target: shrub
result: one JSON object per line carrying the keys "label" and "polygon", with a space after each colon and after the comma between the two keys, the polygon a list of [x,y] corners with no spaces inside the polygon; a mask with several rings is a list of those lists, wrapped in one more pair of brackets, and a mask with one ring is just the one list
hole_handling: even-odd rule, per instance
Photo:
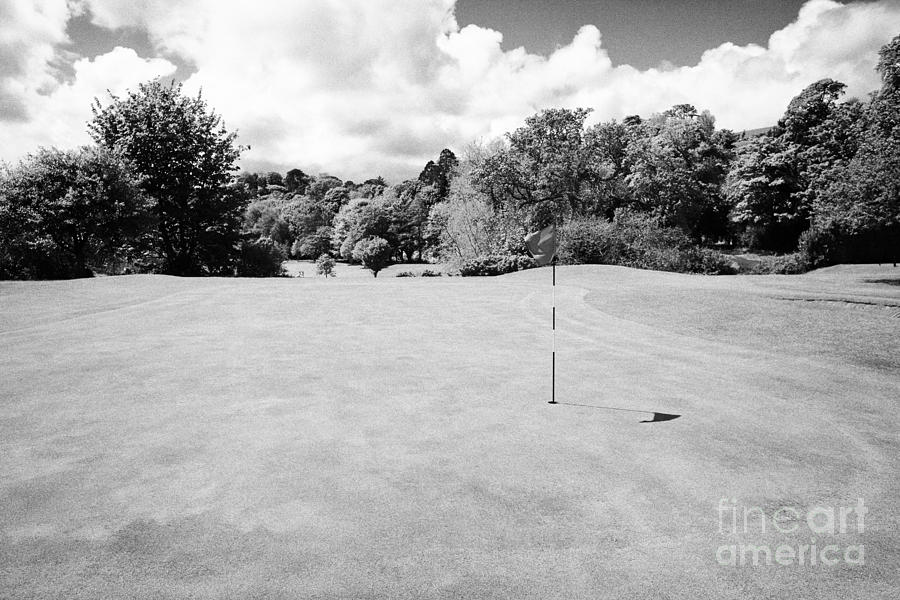
{"label": "shrub", "polygon": [[401,271],[396,274],[395,277],[414,277],[417,275],[413,272],[409,271]]}
{"label": "shrub", "polygon": [[647,214],[624,211],[619,211],[611,222],[598,217],[572,221],[563,229],[560,253],[560,261],[567,264],[608,264],[663,271],[714,274],[733,274],[737,271],[726,256],[713,250],[695,246],[684,232],[677,228],[663,226],[659,219]]}
{"label": "shrub", "polygon": [[319,257],[316,262],[316,271],[318,275],[322,275],[326,277],[332,277],[336,275],[333,272],[335,265],[335,260],[327,254],[323,253]]}
{"label": "shrub", "polygon": [[525,256],[485,256],[467,260],[462,263],[460,267],[460,274],[463,276],[495,276],[532,268],[537,266],[533,258]]}
{"label": "shrub", "polygon": [[850,231],[835,223],[822,227],[813,227],[801,235],[798,250],[810,268],[819,268],[842,263],[896,263],[900,257],[900,224],[860,230]]}
{"label": "shrub", "polygon": [[840,263],[844,253],[841,235],[836,225],[825,229],[811,228],[801,234],[798,246],[798,253],[809,269],[818,268]]}
{"label": "shrub", "polygon": [[764,257],[759,263],[753,266],[750,272],[753,274],[799,274],[804,273],[810,270],[810,266],[805,255],[799,251],[795,253],[779,256]]}
{"label": "shrub", "polygon": [[428,269],[426,269],[421,272],[420,276],[423,277],[440,277],[444,274],[443,273],[439,271],[435,271]]}
{"label": "shrub", "polygon": [[267,237],[253,241],[246,240],[242,242],[236,270],[237,275],[243,277],[275,277],[284,275],[284,270],[282,264],[285,259],[284,250],[277,244]]}
{"label": "shrub", "polygon": [[562,233],[562,241],[559,252],[559,261],[566,264],[620,264],[627,250],[616,227],[612,222],[598,218],[576,220],[567,224]]}

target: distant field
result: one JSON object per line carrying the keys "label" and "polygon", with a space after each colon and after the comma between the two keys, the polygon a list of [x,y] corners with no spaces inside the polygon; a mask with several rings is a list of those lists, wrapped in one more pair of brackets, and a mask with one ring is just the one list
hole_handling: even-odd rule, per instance
{"label": "distant field", "polygon": [[[540,269],[489,279],[364,277],[240,280],[133,276],[62,282],[0,283],[0,598],[895,598],[900,585],[900,340],[900,269],[875,266],[836,267],[800,276],[704,277],[582,265],[557,269],[557,394],[563,405],[549,406],[550,270]],[[867,506],[864,531],[815,535],[801,522],[793,533],[720,531],[722,498],[772,516],[781,508]],[[863,565],[722,566],[716,550],[728,544],[799,545],[865,545]],[[630,410],[677,413],[676,420],[642,424],[650,415]]]}
{"label": "distant field", "polygon": [[[417,275],[426,270],[437,272],[446,272],[448,266],[439,264],[439,265],[416,263],[418,264],[398,264],[392,265],[379,272],[378,278],[395,277],[398,273],[409,272]],[[307,278],[316,276],[316,268],[315,261],[307,260],[291,260],[284,263],[286,274],[292,277],[302,277]],[[345,279],[350,278],[360,278],[373,279],[372,272],[359,265],[351,265],[341,262],[335,264],[334,272],[335,278]]]}

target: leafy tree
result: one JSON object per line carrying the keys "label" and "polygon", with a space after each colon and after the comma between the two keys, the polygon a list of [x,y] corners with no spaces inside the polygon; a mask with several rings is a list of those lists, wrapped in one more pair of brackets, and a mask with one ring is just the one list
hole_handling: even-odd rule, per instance
{"label": "leafy tree", "polygon": [[628,148],[637,125],[630,127],[624,123],[612,121],[592,126],[585,134],[585,144],[588,148],[587,157],[587,174],[585,184],[589,200],[585,202],[586,214],[599,214],[608,219],[612,219],[617,209],[632,206],[632,194],[627,184],[627,177],[631,171],[628,152]]}
{"label": "leafy tree", "polygon": [[299,258],[311,258],[319,256],[330,251],[331,247],[331,241],[334,234],[332,226],[321,226],[314,232],[303,236],[296,239],[292,248],[292,254]]}
{"label": "leafy tree", "polygon": [[437,163],[429,161],[417,179],[426,185],[434,187],[437,193],[437,197],[438,201],[445,200],[449,192],[450,181],[458,164],[458,160],[454,153],[450,150],[445,148],[441,152]]}
{"label": "leafy tree", "polygon": [[736,136],[729,131],[716,131],[714,117],[708,112],[699,113],[692,105],[678,105],[635,126],[636,134],[627,147],[631,173],[625,178],[637,206],[661,216],[667,225],[679,227],[695,240],[720,238],[726,233],[728,208],[720,190],[729,168]]}
{"label": "leafy tree", "polygon": [[348,188],[339,185],[328,190],[322,198],[321,203],[324,210],[333,215],[336,214],[339,209],[348,202],[350,198]]}
{"label": "leafy tree", "polygon": [[362,199],[356,199],[343,206],[335,217],[332,241],[332,246],[339,250],[340,256],[347,260],[355,260],[354,248],[361,239],[368,237],[378,237],[382,239],[394,240],[391,230],[392,218],[390,207],[377,200],[373,201]]}
{"label": "leafy tree", "polygon": [[834,110],[837,100],[844,94],[845,84],[826,78],[811,84],[798,95],[791,100],[774,133],[786,141],[804,146],[813,146],[821,141],[816,135],[818,127],[828,120]]}
{"label": "leafy tree", "polygon": [[781,251],[789,251],[795,247],[799,236],[808,226],[808,211],[800,203],[801,186],[796,147],[785,142],[782,138],[764,135],[756,138],[746,145],[730,170],[724,189],[727,197],[733,204],[731,218],[745,229],[747,241],[751,247]]}
{"label": "leafy tree", "polygon": [[325,276],[326,278],[335,276],[334,272],[335,261],[331,256],[326,253],[322,253],[316,261],[316,268],[317,274]]}
{"label": "leafy tree", "polygon": [[142,176],[142,187],[145,193],[156,201],[158,232],[156,243],[164,259],[164,271],[172,274],[187,275],[227,272],[234,259],[239,240],[241,218],[244,208],[243,199],[227,188],[242,148],[235,145],[236,134],[227,132],[218,115],[208,109],[202,97],[190,98],[183,95],[181,83],[164,84],[158,79],[141,85],[124,99],[111,95],[111,103],[104,107],[95,99],[89,131],[96,142],[104,147],[121,151]]}
{"label": "leafy tree", "polygon": [[363,185],[369,185],[384,188],[388,187],[388,183],[387,183],[382,176],[376,176],[378,177],[368,179],[363,182]]}
{"label": "leafy tree", "polygon": [[393,250],[387,240],[379,237],[369,236],[358,241],[355,245],[352,252],[354,259],[359,262],[367,269],[371,270],[374,277],[377,277],[378,272],[390,264],[393,253]]}
{"label": "leafy tree", "polygon": [[291,192],[302,194],[306,194],[306,189],[310,182],[310,177],[301,170],[296,168],[288,171],[284,179],[284,184],[287,190]]}
{"label": "leafy tree", "polygon": [[863,106],[854,100],[838,104],[845,88],[844,84],[830,79],[823,79],[810,85],[791,101],[784,115],[773,130],[746,145],[728,177],[725,192],[735,207],[731,218],[746,230],[746,238],[752,247],[786,252],[796,247],[801,233],[809,228],[817,198],[830,186],[838,170],[846,166],[859,148]]}
{"label": "leafy tree", "polygon": [[434,186],[426,185],[421,180],[409,180],[386,189],[373,203],[384,208],[389,216],[390,223],[388,239],[395,245],[400,259],[410,261],[415,259],[424,260],[425,252],[437,241],[429,236],[428,222],[430,209],[438,202],[438,192]]}
{"label": "leafy tree", "polygon": [[268,238],[283,248],[291,243],[291,230],[290,225],[283,215],[283,210],[278,200],[270,197],[264,197],[249,205],[244,213],[244,221],[243,232],[255,238]]}
{"label": "leafy tree", "polygon": [[536,226],[540,226],[563,214],[584,212],[586,204],[583,183],[589,176],[589,149],[585,146],[584,123],[590,109],[548,109],[528,118],[524,126],[507,135],[508,147],[488,157],[472,171],[473,179],[476,186],[488,196],[495,207],[506,206],[515,209],[528,209]]}
{"label": "leafy tree", "polygon": [[882,80],[882,87],[866,107],[859,122],[859,137],[852,157],[848,160],[835,161],[831,168],[823,170],[816,182],[819,191],[813,199],[814,209],[812,240],[825,247],[821,257],[823,264],[841,261],[900,261],[900,135],[900,35],[881,49],[877,68]]}
{"label": "leafy tree", "polygon": [[0,278],[46,278],[91,276],[90,266],[97,267],[108,261],[117,262],[135,260],[135,253],[146,250],[144,244],[146,233],[151,223],[151,202],[140,192],[140,180],[117,152],[95,147],[84,147],[74,151],[44,149],[24,159],[15,169],[7,170],[0,180],[0,226],[4,241],[0,259]]}
{"label": "leafy tree", "polygon": [[339,178],[326,174],[322,174],[312,179],[307,188],[306,195],[316,202],[322,201],[329,190],[337,187],[341,187],[343,183]]}
{"label": "leafy tree", "polygon": [[296,196],[286,204],[283,210],[285,219],[290,223],[291,235],[297,239],[305,238],[313,234],[322,227],[330,227],[340,208],[349,201],[349,194],[346,188],[339,186],[330,189],[322,196]]}
{"label": "leafy tree", "polygon": [[241,245],[236,266],[236,275],[243,277],[275,277],[284,275],[283,262],[285,258],[283,248],[269,238],[251,239],[246,239]]}
{"label": "leafy tree", "polygon": [[252,173],[245,171],[237,175],[236,182],[239,184],[247,191],[248,195],[254,197],[259,194],[260,184],[259,175],[256,173]]}
{"label": "leafy tree", "polygon": [[434,161],[429,160],[419,175],[418,180],[427,185],[436,185],[440,180],[442,173],[440,168]]}

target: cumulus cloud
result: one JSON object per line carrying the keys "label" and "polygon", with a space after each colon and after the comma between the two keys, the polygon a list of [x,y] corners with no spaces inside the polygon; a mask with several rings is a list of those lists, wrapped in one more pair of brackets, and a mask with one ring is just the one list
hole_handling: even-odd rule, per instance
{"label": "cumulus cloud", "polygon": [[27,2],[17,2],[13,0],[0,0],[0,122],[9,121],[19,122],[29,120],[28,96],[54,82],[50,68],[56,53],[55,47],[66,40],[65,25],[69,15],[65,2],[55,2],[51,0]]}
{"label": "cumulus cloud", "polygon": [[162,59],[140,57],[130,48],[115,48],[101,56],[76,58],[73,65],[74,79],[67,82],[59,67],[60,62],[71,59],[73,54],[62,46],[68,41],[66,23],[80,11],[79,5],[63,0],[0,0],[0,121],[0,136],[4,141],[0,153],[0,158],[13,161],[43,146],[70,147],[90,142],[85,126],[91,115],[91,103],[95,97],[105,97],[108,91],[121,94],[145,80],[172,74],[176,66]]}
{"label": "cumulus cloud", "polygon": [[[585,24],[569,43],[548,56],[501,48],[502,33],[474,25],[460,28],[453,15],[455,0],[272,0],[261,5],[213,0],[80,0],[97,25],[110,28],[133,27],[144,29],[161,54],[176,54],[197,68],[184,85],[191,94],[199,91],[251,149],[244,154],[243,167],[285,170],[298,166],[308,172],[326,171],[356,180],[381,174],[394,181],[412,176],[444,147],[459,148],[473,139],[494,137],[512,129],[538,109],[554,106],[594,108],[594,121],[656,112],[681,102],[712,110],[721,126],[740,129],[770,125],[780,116],[791,97],[815,80],[829,76],[847,83],[850,94],[862,97],[879,85],[874,69],[878,48],[900,31],[900,5],[894,0],[845,4],[827,0],[810,0],[791,24],[772,35],[766,46],[724,44],[705,53],[697,65],[640,71],[628,66],[613,66],[603,45],[603,23]],[[0,1],[0,58],[26,39],[27,52],[0,72],[0,135],[19,142],[0,151],[22,153],[33,143],[69,145],[82,141],[91,98],[109,88],[120,90],[150,77],[174,73],[172,63],[121,48],[77,62],[74,82],[61,84],[52,67],[60,45],[65,42],[65,22],[77,5],[64,0]]]}

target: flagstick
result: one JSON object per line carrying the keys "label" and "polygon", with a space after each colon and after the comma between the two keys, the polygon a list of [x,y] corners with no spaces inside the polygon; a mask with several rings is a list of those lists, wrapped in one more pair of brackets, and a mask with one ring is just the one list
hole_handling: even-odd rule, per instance
{"label": "flagstick", "polygon": [[550,404],[557,404],[555,397],[555,308],[555,274],[556,258],[555,256],[551,259],[552,269],[552,352],[551,395],[551,399]]}

